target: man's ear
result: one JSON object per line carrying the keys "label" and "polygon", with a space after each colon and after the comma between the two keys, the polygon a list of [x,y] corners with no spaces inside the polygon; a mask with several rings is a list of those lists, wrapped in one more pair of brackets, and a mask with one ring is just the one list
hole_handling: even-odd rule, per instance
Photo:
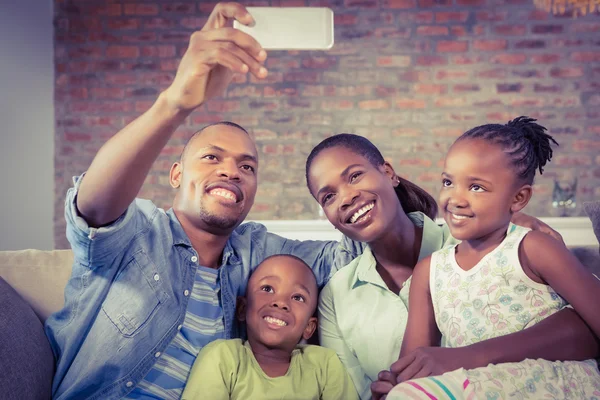
{"label": "man's ear", "polygon": [[531,185],[527,184],[521,186],[514,196],[511,206],[511,212],[514,213],[521,211],[528,203],[531,198],[533,193]]}
{"label": "man's ear", "polygon": [[179,188],[182,172],[182,166],[180,162],[176,162],[172,164],[170,171],[170,184],[172,188]]}
{"label": "man's ear", "polygon": [[238,321],[242,322],[246,321],[246,314],[247,302],[246,298],[242,296],[238,296],[237,298],[236,311],[236,316]]}
{"label": "man's ear", "polygon": [[306,328],[304,330],[302,337],[306,340],[310,339],[316,329],[317,325],[317,318],[315,317],[311,317],[308,321]]}

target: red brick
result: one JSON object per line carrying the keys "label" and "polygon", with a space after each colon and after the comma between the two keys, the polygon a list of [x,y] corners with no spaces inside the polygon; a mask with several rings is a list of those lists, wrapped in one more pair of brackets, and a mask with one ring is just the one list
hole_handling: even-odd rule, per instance
{"label": "red brick", "polygon": [[492,40],[475,40],[473,44],[473,49],[480,51],[496,51],[505,50],[507,47],[507,41],[503,39],[496,39]]}
{"label": "red brick", "polygon": [[486,1],[484,0],[456,0],[456,5],[461,6],[481,6],[485,5]]}
{"label": "red brick", "polygon": [[444,26],[418,26],[416,31],[417,35],[426,36],[446,36],[449,34],[448,27]]}
{"label": "red brick", "polygon": [[328,101],[323,101],[321,104],[321,108],[324,110],[349,110],[354,108],[354,104],[352,101],[348,100],[326,100]]}
{"label": "red brick", "polygon": [[124,15],[128,15],[153,16],[158,15],[159,11],[158,5],[153,4],[136,3],[138,4],[124,4]]}
{"label": "red brick", "polygon": [[496,34],[503,35],[518,36],[522,36],[526,34],[526,27],[523,25],[499,25],[494,28],[494,31]]}
{"label": "red brick", "polygon": [[480,85],[478,84],[468,84],[464,83],[466,84],[457,84],[453,86],[453,92],[458,92],[456,93],[465,92],[475,92],[480,91]]}
{"label": "red brick", "polygon": [[435,12],[435,18],[436,22],[440,23],[455,22],[466,22],[469,16],[469,11],[452,11],[450,12]]}
{"label": "red brick", "polygon": [[518,93],[522,92],[523,88],[523,84],[521,83],[507,84],[509,83],[504,83],[500,84],[496,84],[496,92],[499,93]]}
{"label": "red brick", "polygon": [[372,110],[387,109],[389,108],[389,104],[386,100],[380,99],[376,99],[378,100],[368,100],[360,101],[358,104],[359,108],[363,110]]}
{"label": "red brick", "polygon": [[358,20],[358,16],[355,14],[334,14],[334,26],[347,25],[356,25]]}
{"label": "red brick", "polygon": [[421,55],[423,56],[418,56],[417,61],[417,65],[424,66],[448,65],[448,61],[445,57],[434,55]]}
{"label": "red brick", "polygon": [[221,112],[226,113],[238,111],[240,110],[240,102],[236,100],[212,100],[207,103],[207,109],[211,112]]}
{"label": "red brick", "polygon": [[315,56],[311,57],[307,57],[302,60],[302,65],[304,68],[319,69],[328,69],[332,68],[336,66],[338,62],[338,58],[334,57]]}
{"label": "red brick", "polygon": [[399,98],[401,99],[397,99],[395,104],[396,108],[405,109],[423,109],[427,106],[425,100],[421,99],[407,98]]}
{"label": "red brick", "polygon": [[375,64],[379,67],[408,67],[411,63],[411,56],[378,56]]}
{"label": "red brick", "polygon": [[561,25],[547,24],[549,25],[537,25],[533,26],[532,31],[533,34],[558,34],[563,33],[564,27]]}
{"label": "red brick", "polygon": [[576,151],[593,151],[597,152],[600,151],[600,141],[596,140],[577,140],[572,142],[572,149]]}
{"label": "red brick", "polygon": [[517,98],[512,100],[510,103],[511,106],[516,107],[540,107],[544,106],[545,102],[546,101],[542,98],[536,97],[535,98],[531,98],[521,97],[522,98]]}
{"label": "red brick", "polygon": [[[267,84],[280,83],[284,81],[284,73],[280,72],[269,71],[269,72],[266,78],[257,78],[253,75],[251,74],[241,75],[244,76],[249,76],[250,78],[250,83],[257,84]],[[241,82],[236,82],[239,83],[243,83]]]}
{"label": "red brick", "polygon": [[274,97],[297,96],[298,92],[296,88],[292,87],[290,87],[274,88],[270,86],[266,86],[263,90],[263,94],[265,98],[272,97]]}
{"label": "red brick", "polygon": [[484,60],[482,56],[472,55],[474,56],[468,55],[470,56],[464,55],[456,55],[451,58],[451,63],[453,64],[462,65],[466,65],[477,64],[483,62]]}
{"label": "red brick", "polygon": [[398,91],[396,87],[391,87],[379,85],[375,89],[375,93],[377,97],[389,97],[394,96],[398,93],[396,92]]}
{"label": "red brick", "polygon": [[410,12],[404,12],[397,15],[397,22],[402,25],[411,23],[422,24],[431,24],[434,20],[434,13],[429,11],[421,11],[416,13]]}
{"label": "red brick", "polygon": [[571,32],[576,33],[593,33],[600,32],[600,22],[599,22],[598,22],[577,21],[577,23],[575,24],[571,24],[569,27]]}
{"label": "red brick", "polygon": [[574,52],[573,54],[572,52],[570,59],[574,62],[600,62],[600,52]]}
{"label": "red brick", "polygon": [[418,137],[422,135],[422,131],[420,129],[410,128],[397,128],[392,131],[392,136],[395,137]]}
{"label": "red brick", "polygon": [[468,41],[439,41],[437,44],[437,52],[466,52],[468,48]]}
{"label": "red brick", "polygon": [[465,98],[457,97],[440,97],[435,100],[435,105],[438,107],[461,107],[466,105],[467,104]]}
{"label": "red brick", "polygon": [[421,8],[439,7],[443,7],[452,6],[452,0],[418,0],[418,3]]}
{"label": "red brick", "polygon": [[344,0],[344,6],[349,7],[356,7],[362,9],[368,9],[377,8],[378,6],[378,1],[376,0]]}
{"label": "red brick", "polygon": [[464,26],[451,26],[450,29],[450,35],[457,37],[461,37],[466,36],[469,34],[467,30]]}
{"label": "red brick", "polygon": [[118,30],[134,30],[138,29],[140,25],[140,21],[135,18],[127,18],[119,19],[113,18],[115,19],[108,19],[106,22],[109,29]]}
{"label": "red brick", "polygon": [[288,72],[283,75],[283,80],[287,82],[301,82],[314,83],[319,81],[319,73],[315,71],[291,71],[293,72]]}
{"label": "red brick", "polygon": [[550,84],[546,85],[539,83],[535,83],[534,86],[534,92],[539,93],[558,93],[562,92],[562,88],[560,85],[556,84]]}
{"label": "red brick", "polygon": [[[162,13],[173,13],[190,14],[194,14],[195,4],[191,2],[186,3],[182,2],[170,2],[162,5]],[[210,10],[214,9],[214,4],[210,4]],[[201,4],[208,2],[202,1]]]}
{"label": "red brick", "polygon": [[448,79],[453,80],[459,80],[468,78],[470,76],[470,72],[462,69],[458,70],[459,69],[455,70],[438,70],[435,76],[437,80],[444,80]]}
{"label": "red brick", "polygon": [[446,85],[436,84],[416,84],[413,89],[415,93],[420,94],[438,94],[436,95],[448,93],[447,92],[447,87]]}
{"label": "red brick", "polygon": [[565,67],[563,68],[555,68],[551,69],[550,74],[551,77],[558,78],[570,78],[579,77],[583,76],[583,68],[579,67]]}
{"label": "red brick", "polygon": [[[464,133],[462,129],[456,128],[442,127],[439,127],[431,129],[431,134],[432,132],[434,136],[447,137],[457,137],[463,134]],[[439,174],[438,177],[439,179]]]}
{"label": "red brick", "polygon": [[205,24],[207,20],[207,18],[203,17],[185,17],[180,20],[179,25],[192,30],[200,30]]}
{"label": "red brick", "polygon": [[109,46],[106,50],[106,56],[113,58],[137,58],[140,54],[139,47],[133,46]]}
{"label": "red brick", "polygon": [[233,87],[229,87],[226,92],[226,97],[231,98],[237,98],[242,97],[240,98],[253,97],[262,97],[262,90],[255,86],[235,86]]}
{"label": "red brick", "polygon": [[382,7],[386,8],[397,9],[408,9],[415,8],[417,4],[416,5],[416,0],[382,0]]}
{"label": "red brick", "polygon": [[479,11],[476,13],[476,17],[477,21],[488,22],[496,22],[503,21],[507,19],[508,13],[507,11]]}
{"label": "red brick", "polygon": [[78,47],[73,47],[68,50],[70,60],[81,58],[98,58],[102,57],[103,52],[100,47],[89,47],[91,46],[82,47],[76,46]]}
{"label": "red brick", "polygon": [[403,158],[399,161],[399,165],[404,166],[412,166],[423,167],[427,168],[432,166],[432,161],[428,159],[418,158]]}
{"label": "red brick", "polygon": [[514,48],[517,49],[536,49],[545,48],[546,46],[546,42],[542,40],[523,40],[516,43],[515,42]]}
{"label": "red brick", "polygon": [[524,64],[527,58],[526,54],[497,54],[491,58],[490,62],[494,64],[498,64],[515,65]]}
{"label": "red brick", "polygon": [[125,94],[124,89],[119,87],[95,87],[91,89],[91,97],[99,99],[123,99]]}
{"label": "red brick", "polygon": [[175,25],[174,21],[164,18],[159,17],[157,18],[153,18],[145,20],[144,21],[144,29],[151,30],[152,30],[159,29],[157,30],[166,29],[170,29]]}

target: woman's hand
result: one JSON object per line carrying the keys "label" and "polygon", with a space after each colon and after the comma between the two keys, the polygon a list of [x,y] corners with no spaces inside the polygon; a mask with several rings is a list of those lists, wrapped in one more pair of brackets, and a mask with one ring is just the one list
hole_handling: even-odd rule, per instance
{"label": "woman's hand", "polygon": [[373,400],[385,400],[390,390],[396,385],[397,379],[397,375],[389,371],[385,370],[378,373],[378,380],[373,382],[371,385],[371,391]]}
{"label": "woman's hand", "polygon": [[437,376],[461,368],[468,368],[475,365],[473,363],[477,355],[472,353],[469,347],[455,348],[433,347],[420,347],[411,352],[394,363],[391,367],[391,373],[397,376],[396,380],[397,384],[412,379],[430,376]]}
{"label": "woman's hand", "polygon": [[534,231],[538,231],[549,235],[555,239],[558,240],[564,244],[564,241],[561,235],[547,224],[537,218],[534,217],[521,212],[518,212],[512,215],[511,221],[513,224],[528,228]]}

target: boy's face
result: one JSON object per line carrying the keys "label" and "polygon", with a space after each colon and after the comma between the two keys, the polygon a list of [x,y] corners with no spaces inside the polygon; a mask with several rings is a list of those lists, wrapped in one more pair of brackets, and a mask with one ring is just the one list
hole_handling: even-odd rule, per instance
{"label": "boy's face", "polygon": [[315,278],[311,270],[299,260],[288,256],[275,256],[264,261],[252,274],[248,283],[246,298],[242,298],[238,312],[238,319],[247,321],[248,337],[252,344],[261,344],[268,348],[279,348],[291,351],[297,345],[301,338],[309,339],[316,328],[316,320],[313,316],[317,304],[318,292]]}

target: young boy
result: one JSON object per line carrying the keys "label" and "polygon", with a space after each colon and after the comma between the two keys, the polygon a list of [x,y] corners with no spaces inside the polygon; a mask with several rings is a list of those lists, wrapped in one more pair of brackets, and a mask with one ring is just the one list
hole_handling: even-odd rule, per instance
{"label": "young boy", "polygon": [[345,400],[358,399],[358,395],[348,374],[334,351],[318,346],[297,344],[302,338],[309,339],[316,328],[317,320],[314,315],[318,299],[318,290],[316,280],[310,268],[300,259],[287,255],[276,255],[265,259],[252,274],[249,280],[245,298],[240,298],[237,311],[238,320],[246,322],[248,339],[245,343],[241,339],[217,340],[204,347],[199,354],[192,368],[182,399],[318,399]]}

